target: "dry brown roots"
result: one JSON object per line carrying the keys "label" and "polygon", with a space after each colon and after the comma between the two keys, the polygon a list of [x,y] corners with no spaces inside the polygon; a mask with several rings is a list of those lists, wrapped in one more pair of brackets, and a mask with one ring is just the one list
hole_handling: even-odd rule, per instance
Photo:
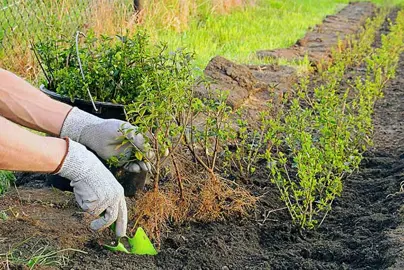
{"label": "dry brown roots", "polygon": [[161,235],[167,228],[168,224],[182,224],[188,222],[207,222],[220,221],[230,217],[235,217],[246,216],[255,206],[257,198],[252,195],[245,189],[227,180],[221,179],[216,175],[211,175],[204,171],[195,172],[196,170],[190,172],[189,167],[187,167],[189,175],[183,175],[183,194],[182,199],[177,185],[175,179],[164,185],[140,195],[133,210],[133,215],[129,218],[135,223],[133,227],[132,232],[139,226],[143,227],[148,234],[150,238],[154,239],[159,246]]}

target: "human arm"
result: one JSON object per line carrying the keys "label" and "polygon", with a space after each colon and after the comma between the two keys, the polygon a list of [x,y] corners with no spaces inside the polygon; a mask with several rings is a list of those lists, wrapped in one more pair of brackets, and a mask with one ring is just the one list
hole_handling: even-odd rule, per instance
{"label": "human arm", "polygon": [[43,137],[32,133],[24,129],[0,116],[0,169],[8,170],[23,171],[48,172],[52,172],[56,170],[66,152],[66,142],[61,139],[49,137]]}
{"label": "human arm", "polygon": [[[102,159],[106,160],[114,156],[125,155],[128,159],[134,144],[140,150],[145,150],[145,138],[140,134],[136,133],[136,128],[127,122],[114,119],[105,120],[50,98],[21,78],[7,71],[0,68],[0,115],[16,123],[35,130],[62,137],[67,137],[86,146],[96,152]],[[128,170],[134,172],[147,171],[151,168],[147,163],[140,161],[125,164]],[[123,140],[122,136],[121,127],[133,130],[126,135],[133,142],[120,146]]]}
{"label": "human arm", "polygon": [[0,115],[14,122],[26,127],[39,131],[58,136],[62,127],[64,120],[72,107],[66,104],[53,100],[21,78],[12,73],[0,68]]}
{"label": "human arm", "polygon": [[[111,224],[116,220],[116,233],[118,237],[126,235],[127,221],[127,211],[123,188],[116,180],[109,170],[101,163],[96,156],[87,150],[84,146],[69,139],[63,140],[63,139],[39,136],[28,131],[0,116],[0,169],[23,171],[31,171],[51,173],[57,174],[70,180],[75,194],[76,200],[82,209],[98,218],[91,223],[91,228],[95,230],[103,229]],[[98,216],[105,211],[103,218]]]}

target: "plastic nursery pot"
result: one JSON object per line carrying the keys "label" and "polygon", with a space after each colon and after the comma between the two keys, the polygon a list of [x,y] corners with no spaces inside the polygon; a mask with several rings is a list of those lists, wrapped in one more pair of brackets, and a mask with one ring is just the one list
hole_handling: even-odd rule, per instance
{"label": "plastic nursery pot", "polygon": [[[64,103],[77,107],[82,110],[104,119],[117,119],[126,121],[126,115],[123,105],[106,102],[94,102],[97,109],[95,112],[93,104],[89,101],[78,99],[71,99],[68,97],[62,96],[50,90],[46,89],[44,85],[40,85],[40,90],[51,98]],[[110,170],[122,185],[125,192],[125,196],[134,196],[136,192],[143,189],[148,175],[146,172],[136,173],[129,173],[120,168],[112,167]],[[50,185],[64,191],[73,191],[69,180],[56,175],[48,175],[47,179]],[[105,161],[103,165],[106,165]]]}
{"label": "plastic nursery pot", "polygon": [[68,97],[60,95],[53,91],[46,89],[44,85],[41,85],[40,88],[41,91],[53,99],[57,100],[66,104],[77,107],[84,111],[92,114],[104,119],[113,119],[126,120],[126,116],[124,106],[120,104],[116,104],[107,102],[94,102],[97,111],[94,110],[93,104],[89,101],[84,100],[80,99],[74,99],[72,100]]}

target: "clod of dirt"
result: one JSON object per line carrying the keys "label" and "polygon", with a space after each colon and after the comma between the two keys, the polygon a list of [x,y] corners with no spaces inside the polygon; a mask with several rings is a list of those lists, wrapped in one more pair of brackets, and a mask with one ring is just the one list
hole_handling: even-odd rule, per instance
{"label": "clod of dirt", "polygon": [[254,93],[246,100],[242,106],[244,110],[244,118],[252,120],[249,122],[257,122],[259,119],[259,113],[264,110],[267,110],[268,101],[275,104],[280,104],[283,95],[289,91],[298,80],[297,70],[293,67],[276,65],[247,65],[247,66],[254,76],[261,84],[266,85],[261,90]]}
{"label": "clod of dirt", "polygon": [[298,78],[296,69],[288,66],[270,65],[243,65],[237,64],[220,56],[216,56],[209,63],[204,72],[207,77],[214,82],[210,85],[210,89],[202,86],[196,88],[196,96],[203,98],[217,98],[217,91],[229,91],[229,97],[226,103],[234,109],[243,108],[245,118],[255,122],[259,119],[259,112],[266,109],[266,106],[269,101],[277,103],[284,93],[288,91]]}
{"label": "clod of dirt", "polygon": [[301,61],[307,56],[309,60],[314,66],[331,61],[331,53],[333,48],[337,47],[340,40],[344,40],[348,36],[354,34],[360,31],[364,25],[367,18],[374,16],[376,10],[376,6],[369,2],[360,2],[356,3],[351,3],[343,9],[336,15],[328,16],[323,20],[322,24],[318,25],[312,30],[306,33],[305,37],[299,40],[290,48],[270,50],[261,50],[256,53],[259,58],[281,59],[285,59],[293,61]]}
{"label": "clod of dirt", "polygon": [[220,56],[216,56],[210,61],[205,70],[204,73],[212,82],[209,88],[203,87],[198,87],[195,94],[202,98],[217,98],[215,91],[229,91],[229,94],[227,102],[231,107],[236,109],[239,108],[250,95],[264,87],[253,75],[251,71],[246,66],[237,64]]}

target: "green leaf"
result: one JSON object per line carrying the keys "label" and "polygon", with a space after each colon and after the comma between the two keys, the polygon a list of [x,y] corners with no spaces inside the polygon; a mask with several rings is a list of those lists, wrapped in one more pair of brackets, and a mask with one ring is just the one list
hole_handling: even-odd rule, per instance
{"label": "green leaf", "polygon": [[28,261],[27,266],[32,269],[37,263],[39,259],[38,257],[34,257],[32,258]]}
{"label": "green leaf", "polygon": [[135,155],[136,159],[140,161],[143,160],[143,153],[139,151],[135,152]]}

